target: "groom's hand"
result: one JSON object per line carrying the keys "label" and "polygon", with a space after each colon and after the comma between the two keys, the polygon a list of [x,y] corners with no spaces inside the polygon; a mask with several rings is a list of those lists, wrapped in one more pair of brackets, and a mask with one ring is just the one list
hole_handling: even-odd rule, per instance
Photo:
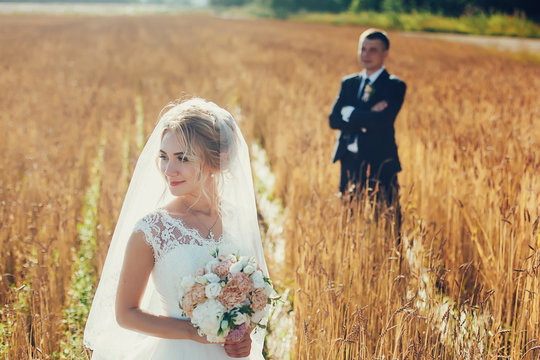
{"label": "groom's hand", "polygon": [[345,122],[349,122],[350,117],[352,113],[355,109],[353,106],[344,106],[341,110],[342,120]]}
{"label": "groom's hand", "polygon": [[388,105],[388,103],[384,100],[381,101],[374,105],[371,109],[373,111],[379,112],[384,110]]}
{"label": "groom's hand", "polygon": [[246,334],[240,341],[236,342],[232,342],[226,341],[224,345],[225,350],[228,356],[234,358],[240,358],[249,356],[251,348],[251,337],[249,332],[246,332]]}

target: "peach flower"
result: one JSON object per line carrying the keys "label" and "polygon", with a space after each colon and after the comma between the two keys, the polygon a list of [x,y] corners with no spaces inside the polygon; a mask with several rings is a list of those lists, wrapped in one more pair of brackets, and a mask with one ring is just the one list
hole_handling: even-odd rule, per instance
{"label": "peach flower", "polygon": [[231,275],[230,279],[227,284],[223,289],[221,293],[218,297],[218,299],[225,307],[230,308],[238,304],[246,299],[248,294],[253,288],[253,282],[246,274],[238,273]]}
{"label": "peach flower", "polygon": [[220,278],[224,278],[229,272],[229,270],[234,261],[230,259],[230,260],[223,261],[217,265],[216,266],[214,269],[214,273],[220,277]]}
{"label": "peach flower", "polygon": [[256,312],[261,310],[264,309],[267,304],[267,300],[268,298],[266,294],[265,289],[261,288],[258,288],[253,291],[251,296],[252,308]]}
{"label": "peach flower", "polygon": [[227,308],[231,308],[238,304],[246,299],[246,294],[242,292],[236,287],[230,287],[226,286],[221,292],[217,299]]}
{"label": "peach flower", "polygon": [[201,303],[207,299],[205,292],[205,285],[198,283],[196,283],[184,296],[182,300],[182,306],[183,310],[190,319],[193,315],[193,311],[197,305]]}
{"label": "peach flower", "polygon": [[227,282],[227,286],[237,286],[241,292],[247,293],[249,292],[254,288],[254,284],[252,279],[246,274],[242,273],[231,274],[228,284]]}

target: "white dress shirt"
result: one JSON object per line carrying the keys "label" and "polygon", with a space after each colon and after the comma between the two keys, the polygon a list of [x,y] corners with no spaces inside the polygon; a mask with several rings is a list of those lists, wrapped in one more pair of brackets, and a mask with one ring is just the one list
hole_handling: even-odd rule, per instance
{"label": "white dress shirt", "polygon": [[[359,74],[361,77],[361,82],[358,90],[357,97],[359,97],[363,94],[360,94],[361,91],[367,78],[369,78],[369,84],[373,84],[377,79],[382,72],[383,72],[385,68],[383,65],[380,69],[368,76],[365,69]],[[350,122],[350,117],[352,113],[356,108],[352,106],[344,106],[341,110],[342,118],[344,122]],[[354,142],[350,143],[347,148],[350,152],[354,153],[358,153],[358,138],[356,135]],[[365,133],[368,129],[362,128],[361,131]]]}

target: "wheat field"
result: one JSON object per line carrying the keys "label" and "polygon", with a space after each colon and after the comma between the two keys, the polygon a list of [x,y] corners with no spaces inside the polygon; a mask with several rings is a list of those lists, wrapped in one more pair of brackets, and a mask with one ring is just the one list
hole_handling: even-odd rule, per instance
{"label": "wheat field", "polygon": [[[356,42],[363,28],[300,24],[282,21],[229,19],[192,15],[100,16],[0,15],[0,134],[0,202],[0,245],[3,255],[0,264],[0,357],[8,359],[86,359],[92,354],[81,345],[84,323],[131,173],[144,140],[154,126],[160,109],[172,99],[197,95],[212,100],[235,114],[248,141],[263,146],[276,179],[271,195],[282,204],[285,263],[268,256],[272,278],[281,292],[287,290],[294,327],[287,352],[267,354],[272,359],[540,359],[540,332],[540,64],[449,42],[406,37],[390,32],[391,48],[386,68],[409,84],[405,101],[395,126],[403,170],[399,175],[404,237],[399,247],[389,238],[385,216],[377,217],[367,198],[351,213],[337,196],[339,167],[329,162],[336,133],[329,128],[327,116],[343,76],[359,70],[356,61]],[[269,330],[279,342],[279,316],[272,317]]]}

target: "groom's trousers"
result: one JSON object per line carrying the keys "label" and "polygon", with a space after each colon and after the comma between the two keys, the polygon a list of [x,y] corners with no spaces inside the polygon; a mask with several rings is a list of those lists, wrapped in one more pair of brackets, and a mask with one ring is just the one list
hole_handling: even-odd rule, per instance
{"label": "groom's trousers", "polygon": [[366,193],[369,195],[376,195],[378,205],[384,205],[394,214],[394,219],[397,242],[400,243],[401,233],[401,225],[402,221],[401,210],[399,200],[399,185],[397,177],[397,173],[386,173],[380,169],[371,169],[363,158],[357,154],[346,151],[344,155],[340,158],[341,168],[340,191],[345,196],[350,196],[355,199],[359,194]]}

